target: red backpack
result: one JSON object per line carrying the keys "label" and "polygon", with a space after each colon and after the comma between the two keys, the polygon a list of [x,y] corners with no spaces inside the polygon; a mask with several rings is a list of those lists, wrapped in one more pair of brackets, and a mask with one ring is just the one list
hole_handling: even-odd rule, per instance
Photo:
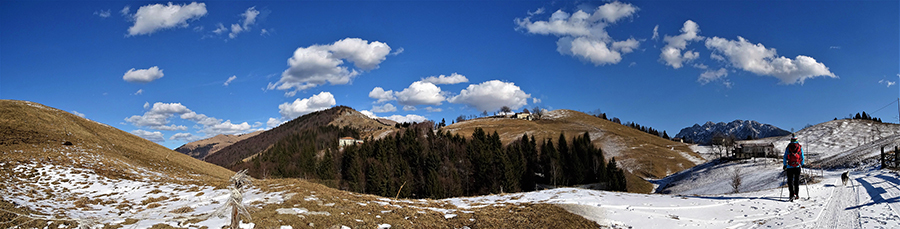
{"label": "red backpack", "polygon": [[787,164],[792,167],[799,167],[802,161],[801,152],[801,148],[802,146],[798,143],[790,143],[788,146]]}

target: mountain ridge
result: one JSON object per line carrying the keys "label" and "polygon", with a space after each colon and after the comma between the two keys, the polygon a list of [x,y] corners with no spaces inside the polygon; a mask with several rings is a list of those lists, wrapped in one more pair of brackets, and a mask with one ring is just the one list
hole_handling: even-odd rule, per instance
{"label": "mountain ridge", "polygon": [[709,144],[714,136],[720,134],[726,136],[733,136],[739,140],[751,137],[754,139],[789,135],[789,132],[769,124],[763,124],[753,120],[735,120],[727,123],[723,122],[716,123],[708,121],[702,125],[696,124],[690,127],[683,128],[679,133],[675,135],[675,138],[680,138],[702,144]]}

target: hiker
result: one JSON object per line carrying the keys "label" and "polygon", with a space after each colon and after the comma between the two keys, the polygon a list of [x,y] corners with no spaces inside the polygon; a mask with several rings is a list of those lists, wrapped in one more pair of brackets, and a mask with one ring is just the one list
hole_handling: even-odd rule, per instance
{"label": "hiker", "polygon": [[796,136],[792,135],[790,142],[786,148],[783,158],[783,162],[784,166],[783,169],[786,173],[789,192],[789,200],[792,201],[799,198],[799,189],[801,169],[805,161],[805,156]]}

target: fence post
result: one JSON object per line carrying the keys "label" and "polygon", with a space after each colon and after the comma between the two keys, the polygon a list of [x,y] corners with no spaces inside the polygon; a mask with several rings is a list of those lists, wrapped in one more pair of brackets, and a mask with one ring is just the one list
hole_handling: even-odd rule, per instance
{"label": "fence post", "polygon": [[881,168],[884,169],[886,164],[885,163],[885,156],[884,147],[885,146],[881,147],[881,152],[880,156]]}

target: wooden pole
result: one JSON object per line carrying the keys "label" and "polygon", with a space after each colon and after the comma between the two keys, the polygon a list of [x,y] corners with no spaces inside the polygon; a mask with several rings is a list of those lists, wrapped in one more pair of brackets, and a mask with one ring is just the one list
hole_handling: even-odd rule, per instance
{"label": "wooden pole", "polygon": [[881,168],[884,169],[885,167],[885,156],[884,147],[881,147],[881,158],[880,156]]}

